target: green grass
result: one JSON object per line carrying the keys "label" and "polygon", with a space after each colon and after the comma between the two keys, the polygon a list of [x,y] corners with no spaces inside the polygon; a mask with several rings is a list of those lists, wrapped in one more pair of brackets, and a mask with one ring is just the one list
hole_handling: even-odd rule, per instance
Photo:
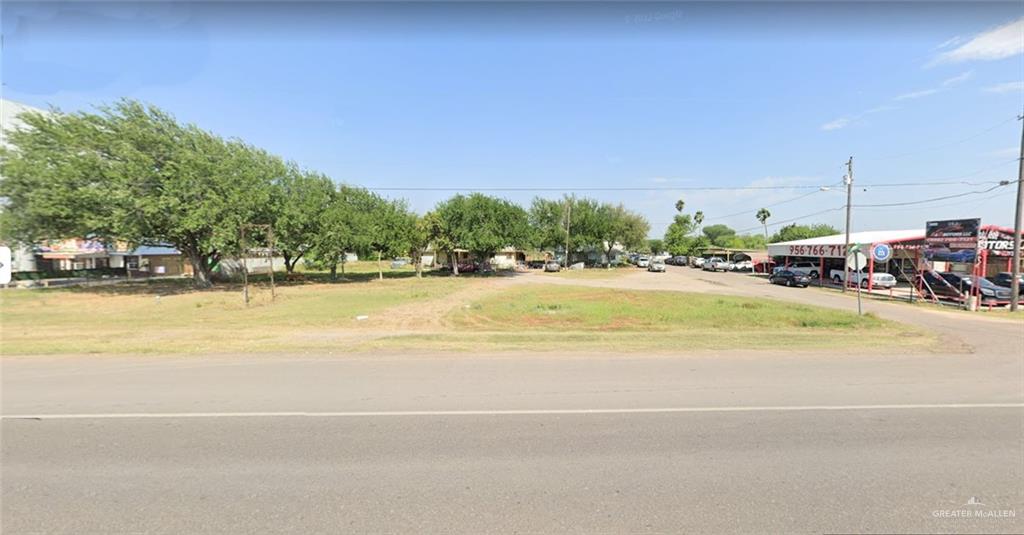
{"label": "green grass", "polygon": [[323,333],[361,328],[363,323],[354,317],[368,314],[375,322],[382,311],[400,305],[439,299],[467,283],[458,280],[437,277],[433,278],[320,284],[310,283],[278,286],[276,302],[271,303],[269,288],[266,284],[252,286],[250,307],[244,305],[240,284],[223,284],[210,291],[193,291],[187,281],[165,281],[84,289],[6,290],[0,293],[0,354],[102,353],[179,353],[252,351],[323,347]]}
{"label": "green grass", "polygon": [[889,324],[872,316],[859,317],[847,312],[777,301],[705,294],[650,291],[636,291],[587,287],[544,286],[519,287],[475,302],[469,308],[456,311],[452,318],[456,327],[474,330],[519,330],[526,326],[534,330],[635,331],[686,330],[750,330],[783,328],[856,330],[882,328]]}
{"label": "green grass", "polygon": [[458,277],[392,278],[379,281],[369,277],[342,283],[292,282],[282,284],[273,303],[266,283],[253,284],[251,306],[244,305],[239,284],[221,284],[209,291],[194,291],[187,281],[163,280],[82,289],[10,290],[0,291],[0,354],[161,354],[372,351],[376,349],[446,351],[679,351],[709,349],[927,348],[935,338],[909,327],[845,312],[769,300],[673,292],[635,291],[553,284],[513,283],[507,279]]}
{"label": "green grass", "polygon": [[771,300],[687,293],[539,285],[516,288],[475,301],[451,313],[449,319],[457,335],[412,335],[371,341],[367,347],[441,347],[470,350],[486,348],[560,350],[654,350],[671,351],[701,349],[784,349],[892,347],[926,347],[934,343],[934,337],[914,328],[880,319],[871,315],[859,316],[847,312]]}

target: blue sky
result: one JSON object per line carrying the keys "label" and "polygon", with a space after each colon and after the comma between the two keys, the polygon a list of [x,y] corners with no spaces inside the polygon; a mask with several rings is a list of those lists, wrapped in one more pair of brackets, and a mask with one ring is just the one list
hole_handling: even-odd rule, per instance
{"label": "blue sky", "polygon": [[[671,220],[675,199],[685,198],[688,211],[703,209],[707,223],[725,223],[739,230],[757,228],[756,209],[769,205],[775,223],[841,206],[844,197],[838,189],[815,193],[813,186],[840,183],[848,156],[855,162],[855,204],[892,204],[988,189],[993,181],[1015,178],[1024,92],[1024,6],[1020,3],[664,3],[278,3],[3,3],[3,97],[28,104],[76,110],[125,97],[141,99],[224,136],[241,138],[341,181],[372,187],[563,188],[602,200],[619,201],[647,216],[657,237]],[[1013,189],[1005,186],[988,193],[904,207],[863,207],[854,212],[854,230],[922,227],[927,219],[981,217],[985,223],[1011,224]],[[385,191],[386,196],[407,198],[415,210],[424,212],[453,191]],[[560,196],[554,191],[494,192],[527,205],[534,195]],[[835,209],[800,221],[842,224],[842,212]],[[927,187],[880,187],[876,185],[926,181],[971,183]],[[775,190],[701,191],[697,187],[780,186]],[[625,188],[658,191],[590,191],[586,188]]]}

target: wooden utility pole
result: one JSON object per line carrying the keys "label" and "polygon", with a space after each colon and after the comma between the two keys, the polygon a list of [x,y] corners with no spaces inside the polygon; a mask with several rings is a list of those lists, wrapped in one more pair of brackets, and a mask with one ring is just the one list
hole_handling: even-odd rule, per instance
{"label": "wooden utility pole", "polygon": [[569,251],[570,239],[571,218],[572,200],[567,198],[566,234],[565,259],[565,268],[569,269],[570,255]]}
{"label": "wooden utility pole", "polygon": [[243,277],[243,299],[246,306],[249,306],[249,294],[246,255],[247,253],[245,245],[246,237],[246,226],[243,226],[240,230],[240,243]]}
{"label": "wooden utility pole", "polygon": [[1012,265],[1011,272],[1011,297],[1010,310],[1016,313],[1021,295],[1020,279],[1021,273],[1021,248],[1022,216],[1024,212],[1024,168],[1024,114],[1017,117],[1022,123],[1021,143],[1020,148],[1014,228]]}
{"label": "wooden utility pole", "polygon": [[845,233],[844,264],[844,273],[842,290],[845,294],[849,281],[849,261],[851,216],[852,185],[853,181],[852,155],[847,162],[848,174],[843,178],[847,189]]}

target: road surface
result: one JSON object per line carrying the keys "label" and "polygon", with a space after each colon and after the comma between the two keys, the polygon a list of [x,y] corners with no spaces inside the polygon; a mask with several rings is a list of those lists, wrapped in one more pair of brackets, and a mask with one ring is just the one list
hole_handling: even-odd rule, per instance
{"label": "road surface", "polygon": [[[356,356],[58,357],[6,358],[2,360],[2,533],[332,533],[347,532],[484,533],[767,533],[885,532],[890,533],[1024,533],[1024,335],[1018,322],[980,322],[962,314],[920,312],[900,305],[871,304],[880,315],[910,315],[904,319],[930,328],[957,325],[948,354],[827,354],[778,351],[645,355],[458,355],[383,354]],[[731,279],[678,272],[622,278],[613,283],[631,287]],[[811,291],[759,287],[739,278],[722,293],[765,292],[796,300],[818,300]],[[848,298],[830,295],[819,299],[843,307]]]}

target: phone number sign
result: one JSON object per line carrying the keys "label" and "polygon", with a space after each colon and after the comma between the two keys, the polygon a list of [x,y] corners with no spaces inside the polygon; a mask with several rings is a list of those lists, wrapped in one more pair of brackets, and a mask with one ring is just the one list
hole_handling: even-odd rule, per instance
{"label": "phone number sign", "polygon": [[826,257],[829,258],[845,258],[846,249],[845,245],[836,245],[789,245],[787,255],[792,256]]}

